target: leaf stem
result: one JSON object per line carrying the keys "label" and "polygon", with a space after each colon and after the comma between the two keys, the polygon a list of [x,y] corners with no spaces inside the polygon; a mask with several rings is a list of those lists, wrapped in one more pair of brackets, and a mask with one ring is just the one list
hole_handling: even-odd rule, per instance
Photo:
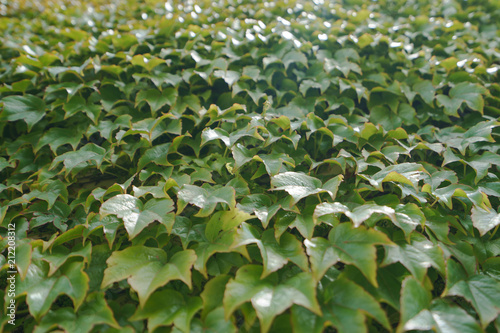
{"label": "leaf stem", "polygon": [[489,240],[492,240],[500,226],[500,225],[497,225],[493,231],[489,238]]}

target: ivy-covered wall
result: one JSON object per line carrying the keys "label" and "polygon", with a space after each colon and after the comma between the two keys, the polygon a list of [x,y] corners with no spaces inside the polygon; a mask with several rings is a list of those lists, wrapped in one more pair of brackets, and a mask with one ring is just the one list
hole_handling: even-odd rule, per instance
{"label": "ivy-covered wall", "polygon": [[0,0],[0,283],[0,332],[220,332],[402,332],[409,331],[450,333],[497,332],[500,328],[500,213],[500,168],[499,1],[364,0],[196,1]]}

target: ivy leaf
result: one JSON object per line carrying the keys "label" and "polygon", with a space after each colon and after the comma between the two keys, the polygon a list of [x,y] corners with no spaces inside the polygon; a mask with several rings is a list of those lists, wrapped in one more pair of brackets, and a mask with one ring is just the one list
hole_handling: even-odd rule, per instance
{"label": "ivy leaf", "polygon": [[222,78],[227,84],[230,88],[240,77],[240,73],[236,71],[228,70],[222,71],[224,70],[217,70],[212,74],[216,77]]}
{"label": "ivy leaf", "polygon": [[105,216],[101,218],[99,215],[94,215],[96,216],[92,217],[88,223],[88,229],[93,230],[99,227],[102,227],[106,239],[110,248],[111,248],[115,240],[118,228],[120,227],[122,223],[116,216],[112,215]]}
{"label": "ivy leaf", "polygon": [[85,112],[85,113],[96,125],[100,114],[101,108],[100,106],[95,104],[89,103],[82,97],[77,95],[71,98],[68,102],[64,104],[63,108],[65,112],[65,118],[68,118],[72,116],[81,111]]}
{"label": "ivy leaf", "polygon": [[186,297],[174,290],[166,289],[155,293],[149,298],[144,306],[136,311],[130,319],[134,321],[147,319],[148,323],[148,329],[151,333],[157,328],[161,326],[169,326],[173,325],[183,332],[189,332],[190,324],[194,316],[202,307],[202,301],[200,297]]}
{"label": "ivy leaf", "polygon": [[448,290],[447,295],[452,296],[461,296],[471,303],[478,313],[481,324],[484,328],[500,314],[500,298],[498,297],[500,289],[500,282],[497,280],[485,275],[475,275],[471,277],[457,282]]}
{"label": "ivy leaf", "polygon": [[320,281],[329,268],[340,260],[338,250],[332,246],[332,244],[326,239],[320,237],[316,237],[309,240],[304,240],[304,244],[306,247],[306,251],[310,261],[312,274],[315,281]]}
{"label": "ivy leaf", "polygon": [[318,264],[312,265],[313,271],[318,278],[325,269],[329,267],[333,260],[355,265],[374,286],[378,286],[376,278],[377,265],[376,260],[376,249],[375,245],[388,245],[393,244],[384,233],[371,229],[367,229],[362,226],[355,228],[349,223],[342,223],[331,229],[328,239],[333,251],[334,257],[329,249],[325,248],[329,252],[322,255],[320,246],[318,251],[308,245],[308,249],[314,258],[312,262],[316,262]]}
{"label": "ivy leaf", "polygon": [[139,66],[144,68],[149,72],[150,72],[158,65],[166,63],[167,62],[163,59],[148,55],[148,58],[144,55],[135,55],[131,60],[130,62],[134,65]]}
{"label": "ivy leaf", "polygon": [[[56,204],[56,199],[61,198],[63,202],[67,202],[68,198],[68,193],[67,186],[61,180],[57,179],[52,181],[46,181],[42,188],[38,189],[34,189],[29,193],[23,195],[23,198],[30,202],[35,199],[43,200],[47,202],[47,209],[51,210],[54,205],[58,208],[64,210],[64,205],[61,201]],[[68,214],[62,214],[67,215]]]}
{"label": "ivy leaf", "polygon": [[240,168],[245,164],[251,161],[252,161],[253,158],[255,154],[240,143],[235,144],[231,149],[234,160],[234,165],[235,169],[239,169]]}
{"label": "ivy leaf", "polygon": [[245,196],[237,206],[240,209],[248,213],[252,213],[261,221],[264,228],[266,228],[270,221],[273,216],[277,213],[280,208],[280,203],[273,203],[271,197],[267,195],[263,194],[251,194],[246,196]]}
{"label": "ivy leaf", "polygon": [[26,294],[26,299],[31,315],[38,320],[48,312],[52,304],[60,294],[67,294],[73,302],[74,308],[78,309],[83,302],[89,287],[89,278],[84,272],[84,263],[75,261],[65,264],[54,274],[49,276],[49,266],[39,260],[32,260],[30,265],[26,274],[26,278],[23,281],[16,277],[16,298],[23,294]]}
{"label": "ivy leaf", "polygon": [[475,183],[476,184],[482,179],[487,176],[488,171],[493,164],[500,168],[500,155],[494,154],[490,152],[485,152],[481,155],[476,155],[471,158],[464,161],[471,166],[476,172]]}
{"label": "ivy leaf", "polygon": [[472,207],[472,214],[471,216],[474,227],[479,231],[481,236],[485,235],[487,232],[496,227],[500,224],[500,214],[497,214],[495,210],[491,208],[490,211],[484,209],[476,206]]}
{"label": "ivy leaf", "polygon": [[321,84],[315,81],[311,80],[305,80],[301,82],[299,90],[305,98],[306,94],[307,96],[307,91],[311,88],[320,89],[321,91],[325,90]]}
{"label": "ivy leaf", "polygon": [[203,146],[208,142],[219,139],[228,147],[232,146],[231,145],[229,135],[225,130],[218,128],[214,129],[208,128],[202,132],[202,139],[201,146]]}
{"label": "ivy leaf", "polygon": [[392,220],[396,219],[395,215],[395,211],[393,208],[386,206],[381,206],[374,204],[365,204],[355,208],[351,211],[344,213],[351,219],[353,223],[356,228],[360,226],[363,222],[370,218],[374,214],[384,214]]}
{"label": "ivy leaf", "polygon": [[107,150],[92,143],[87,144],[78,150],[65,153],[56,157],[52,163],[50,169],[52,169],[61,162],[63,162],[66,174],[70,173],[73,169],[77,168],[79,169],[86,166],[88,162],[95,162],[99,169],[104,160]]}
{"label": "ivy leaf", "polygon": [[386,182],[391,181],[409,185],[414,187],[416,190],[419,180],[423,178],[423,173],[425,170],[420,164],[414,163],[400,163],[402,164],[392,165],[383,169],[372,176],[360,174],[361,177],[369,181],[371,185],[380,191],[383,191],[383,183]]}
{"label": "ivy leaf", "polygon": [[413,85],[413,90],[421,96],[425,103],[432,106],[436,90],[432,84],[432,82],[427,80],[422,80]]}
{"label": "ivy leaf", "polygon": [[139,105],[143,102],[147,102],[150,107],[152,114],[153,114],[164,106],[166,105],[173,106],[177,98],[177,90],[173,88],[167,88],[160,92],[160,91],[156,89],[142,90],[137,94],[135,106],[137,107]]}
{"label": "ivy leaf", "polygon": [[401,315],[400,321],[398,327],[398,332],[402,331],[405,324],[423,310],[428,308],[431,302],[432,298],[431,294],[422,284],[422,283],[411,276],[408,276],[403,282],[400,301]]}
{"label": "ivy leaf", "polygon": [[205,241],[204,235],[205,231],[205,224],[197,224],[193,225],[190,219],[186,217],[182,216],[176,216],[174,225],[172,229],[172,234],[177,235],[180,239],[183,247],[185,250],[192,241],[201,242]]}
{"label": "ivy leaf", "polygon": [[383,325],[386,329],[390,330],[391,326],[385,313],[375,299],[362,288],[350,280],[341,277],[335,280],[329,287],[328,293],[331,297],[322,308],[324,320],[331,323],[340,333],[357,332],[366,332],[367,328],[365,322],[365,317],[368,315]]}
{"label": "ivy leaf", "polygon": [[293,50],[285,54],[282,60],[284,65],[285,65],[285,69],[288,69],[289,65],[293,63],[300,63],[306,67],[308,67],[308,64],[306,56],[301,52]]}
{"label": "ivy leaf", "polygon": [[180,214],[188,203],[192,204],[200,208],[200,211],[195,216],[204,217],[210,215],[213,211],[218,203],[226,203],[230,208],[235,207],[235,190],[230,186],[216,189],[212,191],[209,191],[204,188],[185,184],[178,193],[178,201],[177,205],[178,207],[177,214]]}
{"label": "ivy leaf", "polygon": [[169,199],[165,198],[158,199],[154,198],[149,200],[144,206],[140,199],[128,194],[121,194],[113,197],[103,203],[100,209],[101,218],[107,215],[115,215],[119,218],[123,219],[125,228],[129,235],[130,239],[135,237],[147,226],[154,221],[158,221],[166,226],[168,230],[171,230],[174,223],[174,214],[167,214],[173,210],[173,201]]}
{"label": "ivy leaf", "polygon": [[374,204],[369,204],[361,205],[355,208],[351,211],[345,206],[337,202],[333,203],[322,203],[316,206],[314,213],[314,219],[316,220],[320,217],[326,215],[341,213],[343,213],[352,220],[355,228],[359,227],[362,223],[368,219],[374,214],[383,214],[390,218],[394,222],[397,218],[394,209],[390,207],[386,206],[381,206]]}
{"label": "ivy leaf", "polygon": [[83,136],[83,133],[79,133],[73,129],[69,129],[53,127],[48,130],[44,134],[40,139],[35,149],[35,153],[44,146],[48,144],[54,154],[56,154],[57,148],[66,144],[70,144],[74,150],[76,149],[80,141]]}
{"label": "ivy leaf", "polygon": [[322,188],[322,184],[320,180],[302,173],[294,172],[286,172],[275,175],[271,179],[271,185],[275,188],[272,190],[285,190],[293,199],[291,205],[293,205],[305,197],[319,193],[325,192],[329,194],[334,201],[337,190],[343,175],[337,176],[339,181],[336,183],[329,183],[332,184],[331,188],[327,189]]}
{"label": "ivy leaf", "polygon": [[205,235],[209,241],[214,241],[217,237],[220,231],[226,231],[237,227],[243,222],[253,217],[249,214],[236,208],[229,211],[220,211],[214,214],[207,223],[205,231]]}
{"label": "ivy leaf", "polygon": [[126,279],[130,285],[138,294],[141,306],[143,308],[148,298],[155,290],[173,280],[180,280],[191,288],[191,268],[196,260],[196,256],[193,250],[188,250],[177,252],[167,262],[167,254],[161,249],[142,246],[132,246],[120,251],[114,251],[107,261],[108,267],[105,271],[101,287],[104,288],[115,282]]}
{"label": "ivy leaf", "polygon": [[26,122],[28,128],[28,132],[31,131],[32,127],[37,123],[45,116],[46,104],[42,99],[32,95],[25,95],[23,96],[7,96],[2,99],[3,109],[0,119],[4,119],[8,121],[14,121],[22,119]]}
{"label": "ivy leaf", "polygon": [[62,246],[52,247],[51,251],[42,253],[41,251],[41,247],[34,248],[32,254],[31,259],[42,260],[46,261],[49,265],[50,269],[49,268],[48,276],[53,275],[67,260],[72,257],[82,257],[86,263],[90,260],[92,245],[89,243],[79,250],[74,249],[70,252],[66,247]]}
{"label": "ivy leaf", "polygon": [[[249,258],[249,256],[245,248],[239,249],[235,249],[231,246],[234,244],[235,234],[234,230],[228,230],[230,231],[223,232],[212,240],[206,238],[202,238],[194,248],[196,253],[197,258],[194,267],[197,270],[206,278],[208,278],[206,266],[207,262],[211,256],[217,253],[239,252],[246,257]],[[200,231],[205,228],[200,227]],[[201,225],[204,227],[207,225]]]}
{"label": "ivy leaf", "polygon": [[203,300],[203,307],[202,318],[205,318],[207,314],[219,307],[223,303],[224,293],[227,284],[231,277],[227,275],[218,275],[207,282],[200,296]]}
{"label": "ivy leaf", "polygon": [[261,266],[253,265],[247,265],[242,267],[237,271],[236,276],[227,283],[223,301],[226,319],[227,321],[232,313],[244,303],[250,301],[256,312],[261,324],[261,332],[268,332],[275,317],[289,308],[294,304],[302,306],[321,316],[321,311],[316,300],[316,292],[315,283],[311,276],[307,273],[300,273],[283,282],[276,285],[271,276],[262,280],[263,270]]}
{"label": "ivy leaf", "polygon": [[457,110],[463,104],[461,103],[466,103],[469,108],[476,111],[483,112],[484,102],[482,94],[486,93],[486,89],[482,86],[468,82],[461,82],[452,88],[449,92],[449,96],[443,95],[437,95],[436,99],[437,99],[439,105],[444,107],[445,112],[447,115],[458,116]]}
{"label": "ivy leaf", "polygon": [[407,236],[419,226],[424,226],[426,218],[425,216],[415,203],[409,203],[405,205],[399,204],[395,209],[395,219],[392,220],[392,222],[404,231]]}
{"label": "ivy leaf", "polygon": [[108,325],[116,329],[120,329],[120,327],[113,316],[113,311],[108,307],[103,293],[91,293],[86,297],[86,301],[80,308],[76,314],[72,308],[61,308],[47,313],[36,327],[33,333],[39,333],[51,331],[55,328],[61,328],[68,332],[81,333],[85,333],[90,332],[95,325],[104,324]]}
{"label": "ivy leaf", "polygon": [[234,248],[250,244],[255,244],[259,247],[263,260],[263,265],[262,278],[279,269],[285,265],[288,261],[292,261],[305,271],[308,270],[307,258],[299,240],[289,233],[284,233],[281,237],[278,242],[274,235],[274,230],[267,230],[261,236],[254,227],[244,222],[238,230],[238,233],[231,247]]}
{"label": "ivy leaf", "polygon": [[303,332],[320,333],[324,331],[324,327],[326,324],[324,319],[316,314],[301,306],[293,305],[291,312],[291,319],[293,327],[293,332]]}
{"label": "ivy leaf", "polygon": [[469,314],[459,307],[446,303],[440,299],[436,299],[432,303],[429,309],[424,310],[404,324],[404,331],[419,330],[434,330],[439,333],[471,333],[484,332],[479,325]]}
{"label": "ivy leaf", "polygon": [[222,306],[214,310],[209,313],[206,317],[202,325],[200,322],[199,326],[191,327],[191,332],[196,333],[196,332],[205,333],[218,333],[222,332],[226,333],[234,333],[238,331],[236,325],[230,320],[225,320],[224,315],[224,310]]}
{"label": "ivy leaf", "polygon": [[284,163],[291,166],[294,166],[294,162],[292,158],[290,158],[287,154],[281,153],[271,153],[273,154],[263,155],[264,154],[254,156],[253,159],[259,161],[263,163],[268,174],[268,175],[273,176],[277,175],[282,169]]}
{"label": "ivy leaf", "polygon": [[325,203],[318,204],[315,208],[313,216],[315,223],[317,223],[317,219],[322,216],[333,214],[342,213],[346,213],[350,211],[348,207],[338,202],[331,203],[323,202]]}
{"label": "ivy leaf", "polygon": [[444,275],[445,273],[445,268],[444,255],[442,249],[428,240],[422,234],[412,234],[409,243],[400,243],[396,246],[385,246],[386,252],[386,256],[381,265],[387,265],[392,263],[399,262],[405,266],[412,274],[416,278],[421,282],[425,278],[427,270],[431,266],[435,268]]}
{"label": "ivy leaf", "polygon": [[171,149],[171,143],[167,141],[167,143],[156,145],[153,147],[148,149],[140,158],[138,162],[137,169],[138,171],[143,170],[145,166],[152,162],[158,165],[169,165],[169,162],[167,160],[167,156]]}

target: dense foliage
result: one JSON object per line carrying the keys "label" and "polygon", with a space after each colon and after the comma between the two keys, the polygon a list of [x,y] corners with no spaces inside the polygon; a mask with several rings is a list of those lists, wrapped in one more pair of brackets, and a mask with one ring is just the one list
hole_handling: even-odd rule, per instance
{"label": "dense foliage", "polygon": [[[0,1],[0,235],[0,279],[1,331],[45,332],[60,329],[69,332],[389,332],[393,331],[494,332],[500,328],[500,215],[498,211],[500,195],[500,87],[498,83],[500,2],[472,0],[293,1],[259,2],[240,0],[162,2],[158,1]],[[16,291],[16,327],[8,323],[8,263],[9,229],[15,226]]]}

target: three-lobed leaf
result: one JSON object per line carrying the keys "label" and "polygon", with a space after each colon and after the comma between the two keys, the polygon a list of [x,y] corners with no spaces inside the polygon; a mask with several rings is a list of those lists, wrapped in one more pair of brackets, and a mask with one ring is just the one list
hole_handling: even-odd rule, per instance
{"label": "three-lobed leaf", "polygon": [[155,290],[173,280],[180,280],[191,288],[191,268],[196,260],[196,256],[193,250],[186,250],[175,253],[172,257],[167,260],[167,253],[161,249],[142,246],[132,246],[120,251],[114,251],[107,261],[108,267],[104,272],[104,276],[101,287],[104,288],[115,282],[126,279],[132,288],[137,292],[141,306],[145,305],[148,298]]}

